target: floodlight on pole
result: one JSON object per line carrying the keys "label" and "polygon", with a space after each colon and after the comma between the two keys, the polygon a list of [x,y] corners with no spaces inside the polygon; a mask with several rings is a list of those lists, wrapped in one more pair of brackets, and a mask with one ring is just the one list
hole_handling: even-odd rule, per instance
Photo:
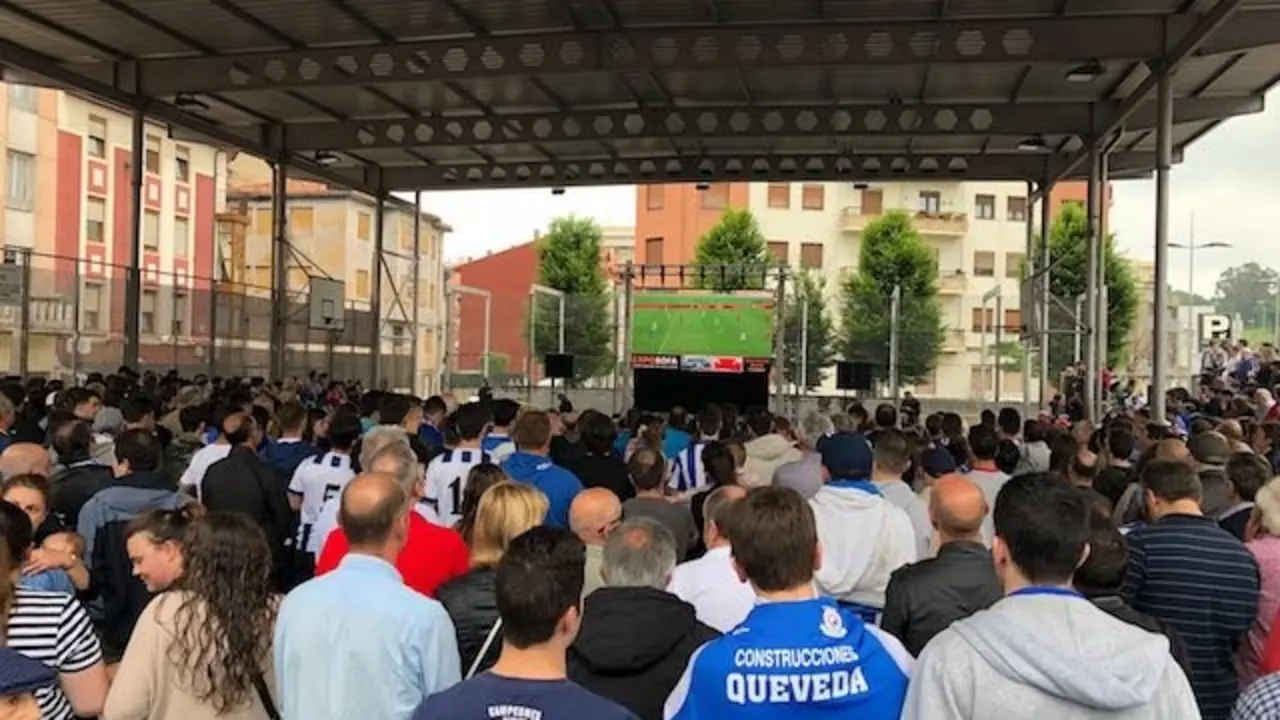
{"label": "floodlight on pole", "polygon": [[1195,296],[1194,284],[1195,254],[1197,250],[1230,248],[1234,246],[1230,243],[1223,241],[1196,242],[1195,219],[1193,212],[1190,223],[1190,234],[1187,243],[1169,242],[1167,247],[1177,249],[1184,249],[1188,251],[1188,282],[1187,291],[1189,296]]}

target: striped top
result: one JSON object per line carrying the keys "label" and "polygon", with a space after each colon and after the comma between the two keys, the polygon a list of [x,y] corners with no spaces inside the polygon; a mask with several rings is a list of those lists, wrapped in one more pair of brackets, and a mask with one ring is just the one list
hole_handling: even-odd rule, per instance
{"label": "striped top", "polygon": [[672,459],[672,471],[669,483],[669,488],[677,493],[700,490],[708,486],[709,482],[702,460],[702,453],[709,441],[705,440],[697,440],[690,443]]}
{"label": "striped top", "polygon": [[1204,720],[1227,720],[1238,693],[1235,653],[1256,615],[1259,596],[1259,571],[1255,558],[1244,545],[1210,518],[1188,515],[1170,515],[1146,526],[1135,528],[1127,536],[1130,553],[1128,571],[1122,594],[1132,607],[1175,628],[1189,647],[1192,684]]}
{"label": "striped top", "polygon": [[492,462],[489,454],[481,449],[456,448],[448,450],[432,459],[426,469],[423,499],[419,507],[425,518],[445,527],[452,527],[462,518],[462,504],[471,469],[477,465]]}
{"label": "striped top", "polygon": [[[7,627],[6,645],[30,658],[41,662],[61,674],[75,673],[88,669],[103,659],[101,648],[88,615],[78,601],[65,594],[33,591],[17,588]],[[53,687],[37,690],[36,697],[43,720],[72,720],[76,717],[68,700],[56,683]]]}

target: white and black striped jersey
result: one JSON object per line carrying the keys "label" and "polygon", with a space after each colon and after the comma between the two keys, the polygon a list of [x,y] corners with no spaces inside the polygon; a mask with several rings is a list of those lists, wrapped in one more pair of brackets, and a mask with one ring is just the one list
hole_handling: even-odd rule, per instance
{"label": "white and black striped jersey", "polygon": [[[65,675],[86,670],[103,659],[101,647],[88,614],[76,599],[64,594],[33,591],[17,588],[8,619],[5,643],[8,647]],[[52,686],[34,691],[40,710],[40,717],[51,720],[73,720],[76,716],[67,697],[56,683]]]}
{"label": "white and black striped jersey", "polygon": [[288,487],[289,492],[302,497],[302,501],[296,547],[301,551],[316,553],[322,540],[314,532],[314,527],[326,502],[332,498],[340,496],[341,492],[355,475],[351,455],[330,452],[304,460],[297,468]]}
{"label": "white and black striped jersey", "polygon": [[426,471],[423,505],[423,515],[437,524],[446,527],[452,527],[461,517],[461,507],[469,474],[472,468],[478,464],[491,462],[490,454],[480,449],[455,449],[447,451],[431,460]]}
{"label": "white and black striped jersey", "polygon": [[694,440],[672,460],[672,473],[668,484],[670,489],[678,493],[699,490],[710,484],[702,460],[702,452],[708,442],[704,440]]}

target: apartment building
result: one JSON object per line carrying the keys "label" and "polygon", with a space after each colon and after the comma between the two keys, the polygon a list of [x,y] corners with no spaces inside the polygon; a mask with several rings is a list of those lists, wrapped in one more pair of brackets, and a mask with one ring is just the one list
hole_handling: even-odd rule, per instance
{"label": "apartment building", "polygon": [[[304,368],[341,375],[362,374],[369,361],[368,321],[376,273],[381,272],[381,347],[384,380],[405,385],[412,357],[415,252],[417,258],[418,348],[417,377],[411,380],[416,393],[435,393],[443,328],[443,244],[450,227],[436,215],[421,212],[416,246],[414,240],[414,203],[393,196],[385,204],[382,263],[375,262],[376,203],[372,197],[354,191],[291,177],[287,182],[286,231],[290,246],[285,258],[288,296],[296,303],[305,306],[313,277],[343,281],[345,297],[345,330],[331,337],[322,331],[307,332],[305,316],[290,323],[291,336],[287,338],[286,364],[295,372]],[[228,203],[239,225],[225,234],[219,250],[221,279],[242,286],[247,294],[269,298],[272,278],[273,209],[270,170],[260,159],[240,156],[231,164]],[[265,342],[270,328],[244,340],[256,346]]]}
{"label": "apartment building", "polygon": [[212,340],[208,323],[208,279],[212,276],[214,233],[225,159],[220,151],[205,145],[172,141],[164,126],[147,124],[143,172],[141,342],[139,359],[123,359],[125,269],[130,265],[132,241],[131,114],[69,93],[23,85],[0,85],[0,134],[5,146],[0,172],[5,182],[5,208],[0,224],[6,265],[30,264],[29,284],[14,283],[28,301],[27,332],[23,338],[20,302],[0,302],[0,365],[15,373],[24,367],[30,373],[65,374],[72,370],[114,369],[123,362],[161,367],[200,367],[206,363]]}
{"label": "apartment building", "polygon": [[[801,271],[814,272],[825,278],[831,308],[838,307],[841,280],[857,268],[861,233],[872,222],[889,210],[907,211],[937,260],[945,339],[935,372],[913,389],[923,397],[991,397],[995,383],[992,349],[997,344],[997,327],[1008,328],[998,340],[1015,342],[1022,322],[1019,300],[1028,207],[1025,182],[965,182],[942,179],[928,182],[846,183],[713,183],[701,190],[692,185],[650,185],[637,187],[636,255],[646,264],[683,264],[692,262],[698,239],[717,223],[725,208],[747,208],[756,216],[774,259]],[[1054,214],[1066,203],[1083,201],[1084,190],[1077,184],[1064,184],[1050,200]],[[1021,373],[1007,370],[1001,374],[1002,398],[1021,397]],[[983,296],[996,287],[1001,307],[998,315],[995,302],[983,303]],[[823,390],[834,391],[834,377],[826,377]],[[904,296],[903,304],[917,300]]]}
{"label": "apartment building", "polygon": [[[449,283],[490,292],[491,300],[490,355],[490,374],[541,378],[541,358],[534,358],[531,367],[527,335],[530,290],[538,275],[536,245],[540,234],[536,230],[532,240],[477,258],[466,259],[450,269]],[[484,354],[484,299],[473,294],[458,293],[452,300],[449,371],[465,375],[477,375],[482,371]],[[631,227],[601,227],[601,263],[613,289],[615,318],[620,317],[621,292],[618,281],[618,269],[636,259],[636,233]]]}

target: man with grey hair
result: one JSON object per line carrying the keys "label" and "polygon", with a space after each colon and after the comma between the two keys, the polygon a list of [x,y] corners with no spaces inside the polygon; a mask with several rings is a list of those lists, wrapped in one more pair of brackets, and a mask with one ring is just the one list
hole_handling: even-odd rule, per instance
{"label": "man with grey hair", "polygon": [[[422,468],[403,433],[398,433],[399,438],[380,444],[380,448],[370,453],[368,445],[361,451],[361,463],[365,472],[383,473],[396,477],[402,488],[410,495],[412,505],[421,513],[420,508],[422,476]],[[326,500],[317,517],[312,532],[316,540],[314,553],[323,546],[330,532],[337,527],[341,498],[339,493]]]}
{"label": "man with grey hair", "polygon": [[803,454],[802,459],[781,465],[773,476],[773,485],[794,489],[806,499],[812,498],[822,486],[824,482],[821,458],[818,447],[822,440],[836,432],[836,428],[831,418],[818,412],[812,412],[805,416],[800,425],[800,448]]}
{"label": "man with grey hair", "polygon": [[693,652],[720,633],[697,620],[693,606],[664,590],[676,564],[676,542],[670,531],[656,520],[641,517],[627,521],[611,533],[604,545],[602,572],[606,585],[585,597],[580,633],[568,653],[568,677],[592,692],[628,708],[639,718],[662,718],[664,701],[679,681]]}
{"label": "man with grey hair", "polygon": [[7,480],[17,475],[30,474],[40,475],[48,479],[52,474],[52,461],[48,451],[38,444],[25,442],[9,444],[0,454],[0,479]]}

